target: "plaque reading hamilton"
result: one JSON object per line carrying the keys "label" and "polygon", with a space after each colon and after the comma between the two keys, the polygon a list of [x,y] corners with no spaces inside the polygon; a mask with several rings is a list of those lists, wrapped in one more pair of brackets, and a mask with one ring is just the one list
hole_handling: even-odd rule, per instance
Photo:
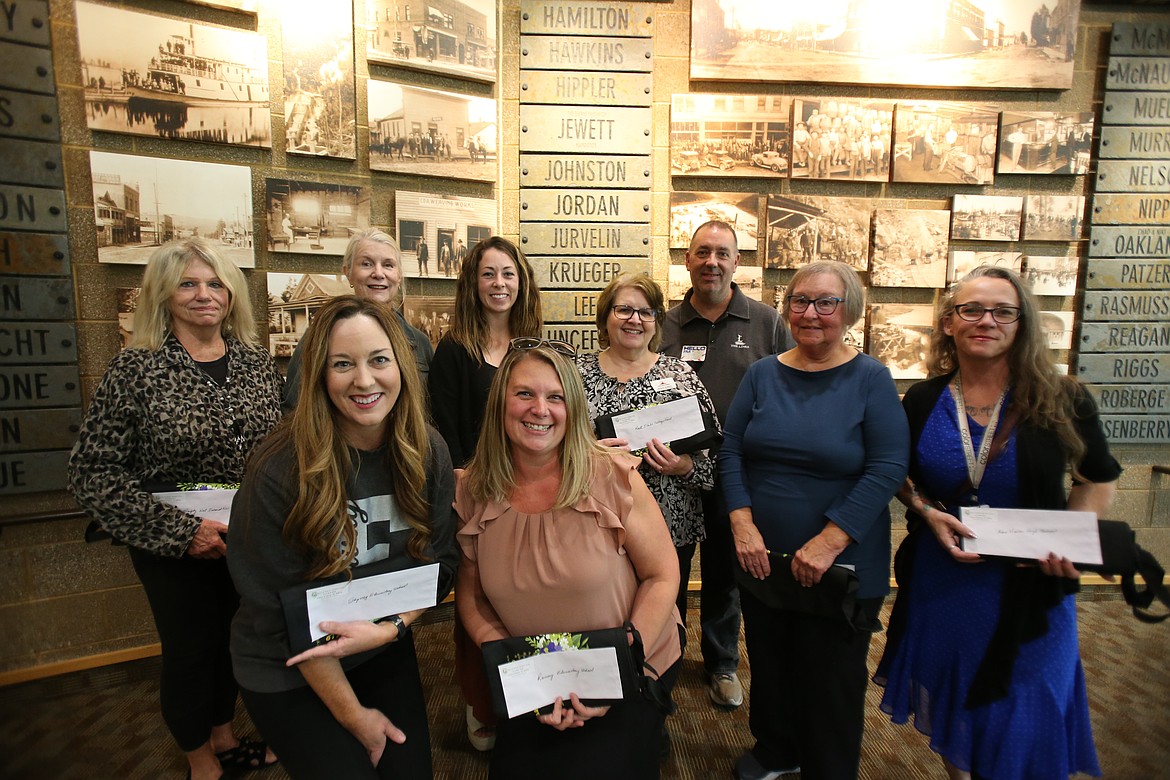
{"label": "plaque reading hamilton", "polygon": [[598,332],[595,325],[575,325],[567,323],[545,324],[544,331],[544,338],[551,340],[558,340],[570,343],[580,352],[599,352]]}
{"label": "plaque reading hamilton", "polygon": [[1170,384],[1170,354],[1143,355],[1080,354],[1078,358],[1078,367],[1077,376],[1084,382],[1095,384],[1127,383],[1144,384]]}
{"label": "plaque reading hamilton", "polygon": [[1100,419],[1105,434],[1112,443],[1127,444],[1163,444],[1170,443],[1170,416],[1154,416],[1110,415],[1102,414]]}
{"label": "plaque reading hamilton", "polygon": [[1083,321],[1128,321],[1161,320],[1170,318],[1170,289],[1154,292],[1122,291],[1086,291],[1084,296],[1083,313]]}
{"label": "plaque reading hamilton", "polygon": [[60,232],[66,232],[66,216],[64,192],[60,190],[35,188],[20,186],[0,185],[0,228]]}
{"label": "plaque reading hamilton", "polygon": [[0,274],[68,275],[70,268],[67,236],[63,234],[43,234],[6,232],[0,231]]}
{"label": "plaque reading hamilton", "polygon": [[64,188],[64,180],[61,149],[60,143],[20,140],[6,140],[2,142],[8,157],[6,163],[0,167],[0,182],[11,184],[21,184],[34,186]]}
{"label": "plaque reading hamilton", "polygon": [[61,490],[67,488],[67,466],[70,450],[45,452],[34,452],[0,456],[0,495],[4,495]]}
{"label": "plaque reading hamilton", "polygon": [[1149,125],[1170,125],[1170,91],[1155,92],[1128,91],[1106,93],[1102,110],[1102,123],[1112,125],[1116,124]]}
{"label": "plaque reading hamilton", "polygon": [[13,277],[0,277],[0,320],[68,320],[74,317],[73,287],[72,282],[69,278],[48,279]]}
{"label": "plaque reading hamilton", "polygon": [[1079,353],[1170,353],[1170,322],[1106,323],[1083,322],[1081,327],[1080,346]]}
{"label": "plaque reading hamilton", "polygon": [[521,4],[521,23],[520,30],[522,34],[597,35],[643,37],[650,37],[653,32],[653,5],[648,3],[584,2],[577,0],[547,0],[543,3],[524,0]]}
{"label": "plaque reading hamilton", "polygon": [[0,370],[0,409],[20,409],[34,407],[60,407],[80,405],[79,375],[77,366],[2,366]]}
{"label": "plaque reading hamilton", "polygon": [[23,90],[39,94],[52,95],[56,93],[53,71],[52,57],[50,49],[0,41],[0,88]]}
{"label": "plaque reading hamilton", "polygon": [[1121,57],[1111,56],[1109,60],[1105,89],[1110,90],[1170,90],[1170,57]]}
{"label": "plaque reading hamilton", "polygon": [[630,155],[624,156],[560,154],[549,155],[539,154],[521,154],[520,159],[520,184],[525,187],[578,187],[633,188],[648,189],[652,182],[652,157]]}
{"label": "plaque reading hamilton", "polygon": [[1153,258],[1170,257],[1170,228],[1162,227],[1122,227],[1094,226],[1090,232],[1089,257],[1142,258]]}
{"label": "plaque reading hamilton", "polygon": [[649,155],[651,151],[651,133],[652,109],[576,106],[521,105],[519,145],[522,152],[564,152],[588,154],[603,153]]}
{"label": "plaque reading hamilton", "polygon": [[1150,260],[1098,259],[1090,260],[1087,266],[1085,285],[1086,289],[1161,289],[1170,288],[1170,259],[1163,258]]}
{"label": "plaque reading hamilton", "polygon": [[1095,194],[1093,202],[1093,224],[1104,225],[1112,224],[1133,225],[1162,225],[1170,223],[1170,195],[1146,194],[1142,193],[1132,194]]}
{"label": "plaque reading hamilton", "polygon": [[0,322],[0,359],[8,363],[38,364],[43,363],[64,363],[77,361],[77,336],[75,326],[71,323]]}
{"label": "plaque reading hamilton", "polygon": [[631,38],[522,35],[520,43],[520,65],[522,72],[529,69],[548,70],[623,72],[651,72],[653,68],[653,39]]}
{"label": "plaque reading hamilton", "polygon": [[525,221],[579,221],[602,222],[649,222],[651,196],[649,190],[615,190],[593,189],[583,190],[526,188],[520,192],[520,218]]}
{"label": "plaque reading hamilton", "polygon": [[521,249],[527,254],[551,255],[630,256],[644,251],[648,256],[650,249],[650,224],[537,223],[531,222],[520,224]]}
{"label": "plaque reading hamilton", "polygon": [[1110,55],[1170,55],[1170,23],[1152,24],[1139,24],[1118,22],[1113,24],[1110,46]]}
{"label": "plaque reading hamilton", "polygon": [[1170,193],[1170,156],[1162,160],[1100,160],[1098,165],[1096,192],[1140,193]]}
{"label": "plaque reading hamilton", "polygon": [[0,137],[23,138],[38,140],[56,141],[60,139],[60,125],[56,98],[52,97],[15,92],[8,90],[0,90]]}
{"label": "plaque reading hamilton", "polygon": [[624,73],[539,71],[527,70],[520,73],[520,100],[527,104],[582,104],[600,106],[622,106],[649,107],[652,100],[652,76],[648,73]]}
{"label": "plaque reading hamilton", "polygon": [[1087,385],[1098,405],[1099,411],[1103,413],[1150,414],[1170,414],[1170,386],[1148,385]]}
{"label": "plaque reading hamilton", "polygon": [[51,449],[71,449],[80,429],[82,414],[80,408],[70,409],[26,410],[0,412],[0,452],[12,452]]}
{"label": "plaque reading hamilton", "polygon": [[582,321],[593,322],[597,314],[597,300],[601,291],[541,291],[542,312],[545,319],[551,322],[578,322]]}
{"label": "plaque reading hamilton", "polygon": [[650,273],[650,263],[647,257],[600,257],[596,258],[558,257],[544,257],[525,254],[532,266],[536,280],[542,291],[554,288],[581,289],[601,289],[621,273],[638,272]]}

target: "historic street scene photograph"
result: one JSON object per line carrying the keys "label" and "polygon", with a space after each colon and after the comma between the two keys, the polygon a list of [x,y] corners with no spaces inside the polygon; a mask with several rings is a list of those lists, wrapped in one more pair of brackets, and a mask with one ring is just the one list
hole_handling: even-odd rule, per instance
{"label": "historic street scene photograph", "polygon": [[1082,237],[1082,223],[1085,207],[1085,198],[1081,196],[1047,195],[1029,195],[1025,197],[1023,225],[1021,239],[1029,241],[1037,240],[1054,241],[1076,241]]}
{"label": "historic street scene photograph", "polygon": [[1008,268],[1018,273],[1022,271],[1023,254],[1016,252],[992,252],[961,250],[951,250],[947,282],[952,283],[962,278],[977,267],[986,265]]}
{"label": "historic street scene photograph", "polygon": [[425,3],[412,3],[407,0],[366,0],[367,57],[369,61],[472,79],[490,83],[495,81],[497,64],[496,19],[496,4],[494,0],[429,0]]}
{"label": "historic street scene photograph", "polygon": [[840,260],[864,272],[868,266],[871,206],[868,200],[861,198],[843,198],[812,196],[786,196],[768,195],[766,212],[766,268],[794,268],[821,259]]}
{"label": "historic street scene photograph", "polygon": [[736,95],[688,93],[673,95],[671,115],[671,176],[721,176],[780,178],[789,176],[791,97],[780,95]]}
{"label": "historic street scene photograph", "polygon": [[906,103],[898,102],[892,159],[894,182],[989,185],[993,183],[999,110],[997,106],[982,103],[926,102]]}
{"label": "historic street scene photograph", "polygon": [[822,99],[795,98],[793,102],[792,165],[791,178],[829,179],[859,181],[888,181],[894,107],[891,101]]}
{"label": "historic street scene photograph", "polygon": [[999,196],[957,194],[953,197],[951,240],[1012,241],[1019,240],[1023,205],[1023,196]]}
{"label": "historic street scene photograph", "polygon": [[402,191],[395,191],[395,214],[403,275],[409,277],[428,277],[457,278],[468,251],[482,240],[496,233],[497,205],[494,200],[471,197]]}
{"label": "historic street scene photograph", "polygon": [[1030,281],[1034,293],[1039,295],[1070,296],[1075,295],[1079,263],[1077,256],[1051,256],[1028,254],[1023,257],[1023,275]]}
{"label": "historic street scene photograph", "polygon": [[670,192],[670,248],[688,248],[695,230],[707,221],[718,220],[731,225],[735,232],[738,248],[742,251],[752,251],[757,250],[760,198],[756,193],[676,191]]}
{"label": "historic street scene photograph", "polygon": [[873,218],[872,260],[870,282],[875,286],[890,287],[943,288],[946,284],[950,212],[945,210],[907,209],[876,209]]}

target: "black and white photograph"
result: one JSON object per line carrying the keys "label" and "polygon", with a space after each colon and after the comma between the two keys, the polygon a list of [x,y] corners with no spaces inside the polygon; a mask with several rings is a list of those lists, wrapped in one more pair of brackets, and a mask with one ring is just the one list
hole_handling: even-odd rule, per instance
{"label": "black and white photograph", "polygon": [[1031,284],[1034,293],[1038,295],[1059,296],[1075,296],[1079,264],[1077,256],[1049,256],[1029,254],[1023,258],[1023,275]]}
{"label": "black and white photograph", "polygon": [[278,179],[266,179],[266,201],[267,243],[269,251],[276,252],[342,256],[351,236],[370,227],[370,191],[367,187]]}
{"label": "black and white photograph", "polygon": [[1094,112],[1004,111],[1001,124],[997,170],[998,174],[1085,174],[1090,165],[1094,119]]}
{"label": "black and white photograph", "polygon": [[497,105],[494,99],[453,93],[370,79],[368,83],[368,114],[370,141],[370,168],[374,170],[492,182],[497,181],[497,148],[498,142]]}
{"label": "black and white photograph", "polygon": [[313,315],[333,297],[353,293],[353,287],[343,275],[304,273],[287,273],[267,272],[268,330],[270,355],[278,359],[291,357],[297,344],[307,329]]}
{"label": "black and white photograph", "polygon": [[877,85],[1027,89],[1068,89],[1072,83],[1080,0],[919,0],[895,5],[883,0],[694,0],[691,7],[691,80],[802,82]]}
{"label": "black and white photograph", "polygon": [[687,93],[673,95],[671,117],[671,176],[753,177],[780,178],[788,176],[790,157],[789,148],[790,138],[789,127],[792,99],[782,95],[753,95]]}
{"label": "black and white photograph", "polygon": [[1048,347],[1054,350],[1071,350],[1072,344],[1074,321],[1074,313],[1062,311],[1040,311],[1040,323],[1045,335]]}
{"label": "black and white photograph", "polygon": [[757,193],[672,191],[670,195],[670,248],[689,248],[691,238],[698,227],[708,221],[719,220],[731,225],[735,232],[739,251],[753,251],[757,250],[760,198]]}
{"label": "black and white photograph", "polygon": [[284,111],[286,131],[285,148],[291,154],[349,159],[356,159],[356,100],[354,70],[353,6],[350,0],[281,0],[280,7],[284,71]]}
{"label": "black and white photograph", "polygon": [[154,250],[167,241],[198,236],[215,242],[225,258],[244,268],[256,267],[253,241],[251,171],[245,166],[199,162],[90,151],[90,165],[99,263],[145,264]]}
{"label": "black and white photograph", "polygon": [[1019,240],[1023,206],[1023,196],[968,195],[959,193],[953,197],[951,240],[1008,241]]}
{"label": "black and white photograph", "polygon": [[[864,316],[848,329],[843,336],[843,342],[860,352],[864,352],[865,336]],[[784,298],[787,294],[788,285],[771,285],[769,292],[765,296],[763,302],[781,313],[782,322],[786,322],[783,317]]]}
{"label": "black and white photograph", "polygon": [[929,352],[930,339],[933,332],[933,305],[926,304],[882,303],[871,305],[869,309],[868,344],[867,353],[888,367],[894,379],[923,379],[928,374],[926,362]]}
{"label": "black and white photograph", "polygon": [[453,296],[424,296],[407,294],[404,299],[402,314],[409,324],[426,334],[432,345],[437,346],[439,341],[449,330],[455,314],[455,300]]}
{"label": "black and white photograph", "polygon": [[1027,195],[1025,199],[1023,225],[1021,239],[1028,241],[1054,241],[1071,242],[1082,238],[1082,223],[1085,207],[1085,198],[1081,196],[1049,195]]}
{"label": "black and white photograph", "polygon": [[999,110],[996,105],[981,103],[932,102],[897,103],[896,125],[893,152],[893,182],[990,185],[994,180]]}
{"label": "black and white photograph", "polygon": [[907,209],[879,209],[875,210],[873,219],[872,258],[870,284],[881,287],[940,288],[946,285],[948,261],[948,234],[951,212],[944,210]]}
{"label": "black and white photograph", "polygon": [[494,200],[459,196],[397,191],[395,195],[395,214],[398,240],[402,251],[401,264],[404,276],[411,277],[458,278],[462,266],[462,262],[472,247],[495,233],[497,224],[497,205]]}
{"label": "black and white photograph", "polygon": [[264,35],[78,1],[76,11],[87,126],[92,130],[182,140],[270,148],[272,143],[267,45]]}
{"label": "black and white photograph", "polygon": [[407,0],[366,0],[367,59],[372,62],[437,73],[490,83],[495,82],[497,69],[496,0],[429,0],[425,3],[412,3]]}
{"label": "black and white photograph", "polygon": [[668,274],[668,283],[665,292],[668,303],[672,306],[682,301],[686,293],[692,287],[692,281],[685,264],[670,264]]}
{"label": "black and white photograph", "polygon": [[124,349],[128,347],[134,333],[134,316],[141,291],[140,287],[132,288],[115,288],[116,304],[120,347]]}
{"label": "black and white photograph", "polygon": [[1007,268],[1022,274],[1022,268],[1023,254],[1016,252],[988,252],[964,250],[952,250],[950,254],[948,277],[948,283],[952,283],[961,279],[974,269],[981,266],[994,266]]}
{"label": "black and white photograph", "polygon": [[893,101],[795,98],[793,102],[792,178],[828,179],[858,181],[888,181],[894,107]]}
{"label": "black and white photograph", "polygon": [[871,206],[868,199],[813,196],[792,196],[768,195],[766,209],[766,251],[765,268],[797,268],[812,261],[824,259],[843,261],[861,272],[868,268]]}

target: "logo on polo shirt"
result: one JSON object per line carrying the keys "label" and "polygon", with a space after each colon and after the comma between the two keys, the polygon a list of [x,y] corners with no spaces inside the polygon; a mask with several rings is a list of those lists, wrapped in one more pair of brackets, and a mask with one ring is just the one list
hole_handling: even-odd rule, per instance
{"label": "logo on polo shirt", "polygon": [[745,343],[742,337],[742,334],[737,334],[737,340],[730,346],[733,348],[745,349],[749,349],[751,347]]}

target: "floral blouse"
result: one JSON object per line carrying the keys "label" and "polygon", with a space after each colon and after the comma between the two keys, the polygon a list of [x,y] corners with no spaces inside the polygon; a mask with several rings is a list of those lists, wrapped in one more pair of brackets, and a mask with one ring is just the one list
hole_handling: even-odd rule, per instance
{"label": "floral blouse", "polygon": [[[597,354],[582,354],[575,359],[582,376],[591,422],[600,416],[638,409],[690,396],[698,396],[700,407],[716,418],[714,407],[705,387],[691,367],[680,359],[661,354],[646,375],[622,382],[604,372],[600,366]],[[700,491],[713,489],[715,465],[704,450],[693,453],[694,471],[690,476],[660,474],[642,461],[639,472],[657,501],[665,518],[675,547],[700,542],[706,537]]]}

